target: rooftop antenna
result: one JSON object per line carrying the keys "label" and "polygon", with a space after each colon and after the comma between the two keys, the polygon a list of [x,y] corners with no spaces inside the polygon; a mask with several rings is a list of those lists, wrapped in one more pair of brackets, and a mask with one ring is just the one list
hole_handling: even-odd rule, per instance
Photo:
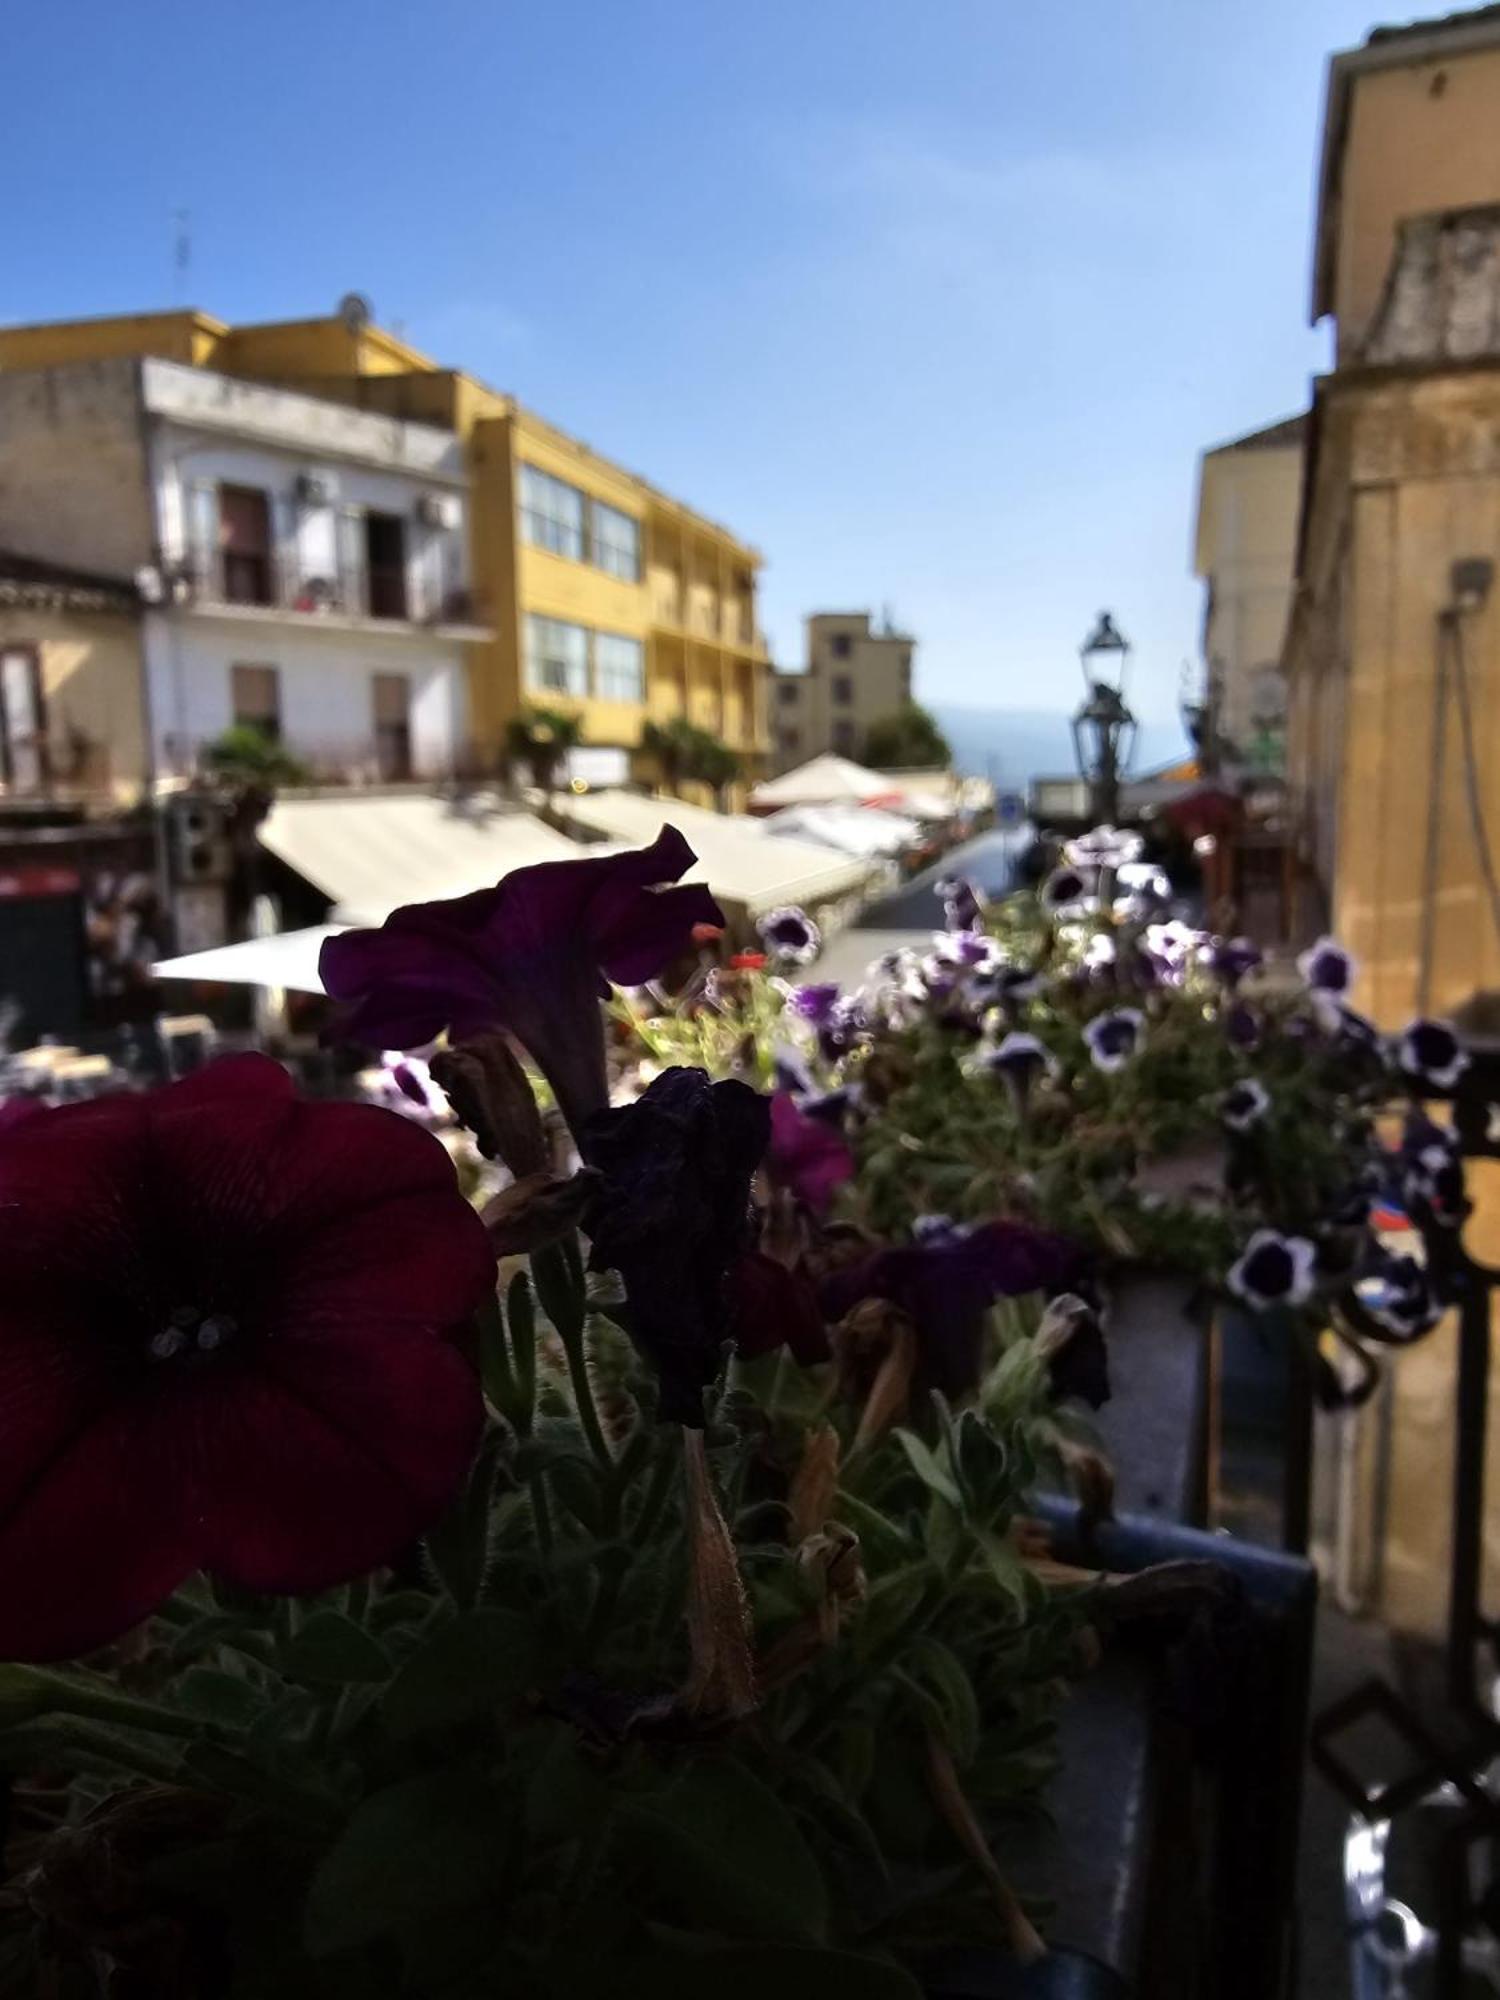
{"label": "rooftop antenna", "polygon": [[173,251],[174,295],[179,302],[185,301],[187,292],[187,281],[191,263],[191,221],[189,209],[179,208],[173,211],[174,232]]}

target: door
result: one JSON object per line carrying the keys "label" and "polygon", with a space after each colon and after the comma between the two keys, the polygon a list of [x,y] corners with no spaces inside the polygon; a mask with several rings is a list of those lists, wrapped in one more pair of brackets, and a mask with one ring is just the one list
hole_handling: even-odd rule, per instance
{"label": "door", "polygon": [[47,775],[45,720],[38,649],[33,646],[9,646],[0,651],[0,779],[16,791],[39,790]]}
{"label": "door", "polygon": [[378,771],[382,780],[399,781],[412,777],[409,677],[401,674],[377,671],[372,677],[373,718]]}

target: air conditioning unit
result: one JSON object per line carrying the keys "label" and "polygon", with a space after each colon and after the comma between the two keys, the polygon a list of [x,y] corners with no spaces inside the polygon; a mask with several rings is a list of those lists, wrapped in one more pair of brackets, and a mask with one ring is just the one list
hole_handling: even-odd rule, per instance
{"label": "air conditioning unit", "polygon": [[332,475],[324,472],[305,471],[298,474],[296,481],[296,494],[299,502],[306,507],[318,507],[330,504],[336,497],[336,483]]}
{"label": "air conditioning unit", "polygon": [[416,517],[424,525],[435,529],[455,530],[462,524],[462,505],[457,495],[445,493],[424,493],[419,495],[416,504]]}

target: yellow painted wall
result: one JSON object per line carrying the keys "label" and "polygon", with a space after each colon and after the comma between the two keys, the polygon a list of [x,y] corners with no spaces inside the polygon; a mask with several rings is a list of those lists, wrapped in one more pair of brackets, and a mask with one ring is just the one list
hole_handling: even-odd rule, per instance
{"label": "yellow painted wall", "polygon": [[214,365],[228,373],[283,380],[344,375],[385,376],[434,369],[431,359],[375,326],[354,331],[336,316],[296,321],[243,325],[227,331]]}
{"label": "yellow painted wall", "polygon": [[1353,80],[1336,218],[1337,241],[1333,290],[1340,360],[1359,352],[1382,291],[1400,221],[1415,215],[1500,200],[1500,49],[1490,48],[1358,75]]}
{"label": "yellow painted wall", "polygon": [[[142,672],[138,624],[123,616],[0,607],[0,645],[36,646],[39,654],[44,702],[57,786],[63,791],[110,798],[119,803],[132,803],[148,780],[148,757],[144,726]],[[71,735],[79,731],[82,755],[76,769],[71,760]]]}
{"label": "yellow painted wall", "polygon": [[219,342],[228,330],[224,323],[192,310],[117,316],[0,329],[0,370],[39,369],[73,362],[131,355],[147,355],[199,366],[212,366]]}

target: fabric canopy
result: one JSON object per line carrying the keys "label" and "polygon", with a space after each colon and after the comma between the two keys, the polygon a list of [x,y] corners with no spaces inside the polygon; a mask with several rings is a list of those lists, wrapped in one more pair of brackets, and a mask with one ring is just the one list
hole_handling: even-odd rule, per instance
{"label": "fabric canopy", "polygon": [[840,805],[823,805],[784,808],[759,822],[767,835],[780,838],[800,838],[856,856],[893,856],[919,839],[921,829],[917,821],[882,809]]}
{"label": "fabric canopy", "polygon": [[837,803],[853,804],[898,803],[898,792],[886,776],[833,754],[821,754],[800,767],[757,785],[751,793],[751,806],[768,808],[793,805]]}
{"label": "fabric canopy", "polygon": [[155,978],[199,983],[234,984],[283,989],[312,994],[325,992],[318,974],[319,951],[324,940],[339,933],[345,926],[324,925],[251,939],[158,962],[152,967]]}

